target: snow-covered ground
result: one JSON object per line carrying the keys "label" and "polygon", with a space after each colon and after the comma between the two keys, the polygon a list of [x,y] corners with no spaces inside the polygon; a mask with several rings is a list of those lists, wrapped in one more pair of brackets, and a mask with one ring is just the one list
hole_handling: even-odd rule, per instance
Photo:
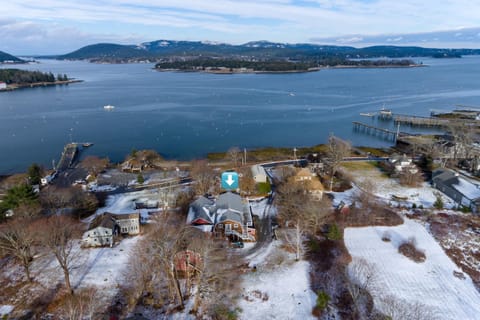
{"label": "snow-covered ground", "polygon": [[[135,245],[141,237],[137,236],[132,238],[123,239],[118,245],[112,248],[108,247],[81,249],[78,244],[75,245],[74,252],[73,267],[71,273],[71,283],[74,289],[89,287],[93,286],[100,290],[102,294],[102,298],[111,299],[118,290],[118,285],[122,283],[124,279],[124,275],[130,255]],[[50,254],[35,260],[32,266],[32,274],[36,280],[48,287],[58,282],[64,282],[63,274],[59,268],[58,263],[54,257]]]}
{"label": "snow-covered ground", "polygon": [[8,314],[9,314],[13,311],[14,307],[15,306],[7,305],[0,305],[0,317],[8,316]]}
{"label": "snow-covered ground", "polygon": [[[474,286],[469,276],[465,275],[466,279],[461,279],[454,276],[453,271],[462,272],[459,268],[452,262],[439,245],[421,224],[406,218],[404,224],[394,227],[376,227],[346,228],[344,236],[346,246],[353,258],[364,258],[375,267],[377,283],[372,293],[376,305],[382,310],[380,297],[390,295],[411,303],[419,302],[435,312],[435,319],[480,319],[480,295]],[[415,238],[418,248],[426,254],[426,261],[422,263],[416,263],[398,252],[398,246],[410,238]],[[390,234],[391,242],[382,242],[382,237],[386,231]]]}
{"label": "snow-covered ground", "polygon": [[[410,207],[414,204],[418,207],[431,208],[436,200],[436,194],[440,195],[444,203],[444,208],[452,208],[456,206],[455,202],[436,189],[432,187],[429,183],[425,182],[419,187],[410,187],[400,185],[397,179],[392,179],[384,176],[384,174],[379,169],[372,166],[366,170],[346,170],[353,178],[356,185],[361,189],[366,180],[373,182],[373,190],[368,191],[372,193],[385,202],[395,206],[399,204],[402,205],[407,205]],[[406,199],[403,201],[395,201],[392,196],[400,197]]]}
{"label": "snow-covered ground", "polygon": [[292,256],[285,257],[285,253],[280,247],[281,243],[278,241],[270,244],[262,248],[254,254],[247,257],[247,261],[250,267],[256,266],[256,271],[244,274],[242,287],[243,287],[242,297],[239,301],[238,305],[242,310],[240,315],[240,319],[286,319],[315,319],[312,315],[312,310],[316,302],[316,294],[310,289],[309,280],[309,263],[305,261],[294,262]]}

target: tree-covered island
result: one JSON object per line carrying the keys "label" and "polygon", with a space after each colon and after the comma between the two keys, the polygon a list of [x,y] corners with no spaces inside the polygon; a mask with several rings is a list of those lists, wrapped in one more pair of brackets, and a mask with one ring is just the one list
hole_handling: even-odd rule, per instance
{"label": "tree-covered island", "polygon": [[156,69],[162,71],[194,71],[214,73],[247,73],[251,72],[258,73],[269,72],[273,73],[292,72],[304,72],[317,71],[323,68],[332,67],[357,67],[361,68],[378,67],[407,67],[420,66],[413,61],[408,59],[396,60],[353,60],[338,58],[333,58],[318,60],[297,61],[281,60],[266,60],[262,61],[254,60],[224,59],[202,58],[193,58],[191,59],[170,59],[159,62],[155,66]]}
{"label": "tree-covered island", "polygon": [[50,72],[32,71],[16,69],[0,69],[0,82],[5,83],[7,88],[0,88],[0,90],[12,90],[25,87],[31,87],[53,85],[66,84],[74,82],[78,82],[79,80],[70,79],[66,74],[61,74],[55,75]]}

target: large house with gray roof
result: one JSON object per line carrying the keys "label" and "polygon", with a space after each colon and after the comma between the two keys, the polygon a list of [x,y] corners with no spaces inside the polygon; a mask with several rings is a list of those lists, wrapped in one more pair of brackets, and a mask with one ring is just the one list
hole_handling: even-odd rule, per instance
{"label": "large house with gray roof", "polygon": [[187,218],[187,224],[194,226],[206,232],[210,232],[216,237],[224,237],[234,241],[244,241],[252,242],[256,241],[255,229],[253,225],[253,219],[251,213],[247,204],[237,193],[227,192],[220,195],[216,201],[204,197],[200,197],[191,204]]}
{"label": "large house with gray roof", "polygon": [[118,234],[127,235],[136,235],[140,233],[140,217],[139,213],[125,214],[121,214],[103,213],[103,214],[96,216],[94,220],[90,224],[88,230],[83,234],[81,242],[81,247],[113,246],[113,237]]}
{"label": "large house with gray roof", "polygon": [[433,171],[432,176],[432,183],[434,187],[455,201],[459,205],[470,208],[475,214],[480,210],[480,184],[476,183],[469,179],[460,175],[456,172],[449,169],[442,168]]}

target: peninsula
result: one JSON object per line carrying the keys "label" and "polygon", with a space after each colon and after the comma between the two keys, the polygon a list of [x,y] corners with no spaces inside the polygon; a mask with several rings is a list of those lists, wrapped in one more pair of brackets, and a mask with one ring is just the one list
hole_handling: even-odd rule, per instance
{"label": "peninsula", "polygon": [[46,73],[38,71],[31,71],[16,69],[0,69],[0,91],[9,91],[21,88],[34,87],[45,86],[58,85],[62,85],[76,82],[80,82],[82,80],[71,79],[65,74],[59,74],[56,76],[51,73]]}

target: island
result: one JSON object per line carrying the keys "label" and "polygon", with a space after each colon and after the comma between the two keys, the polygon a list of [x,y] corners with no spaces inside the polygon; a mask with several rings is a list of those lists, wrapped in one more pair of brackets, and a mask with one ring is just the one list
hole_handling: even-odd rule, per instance
{"label": "island", "polygon": [[190,59],[167,59],[160,62],[155,65],[155,69],[161,71],[178,71],[193,72],[191,71],[201,72],[227,74],[234,73],[289,73],[318,71],[324,68],[368,68],[391,67],[411,67],[422,66],[409,59],[395,60],[396,59],[365,60],[354,60],[339,58],[334,58],[318,60],[304,60],[300,61],[284,60],[252,60],[230,59],[196,58]]}
{"label": "island", "polygon": [[14,90],[19,88],[34,87],[43,86],[58,85],[62,85],[82,81],[75,79],[71,79],[65,74],[59,74],[55,76],[50,72],[46,73],[39,71],[32,71],[16,69],[0,69],[0,91],[7,91]]}

